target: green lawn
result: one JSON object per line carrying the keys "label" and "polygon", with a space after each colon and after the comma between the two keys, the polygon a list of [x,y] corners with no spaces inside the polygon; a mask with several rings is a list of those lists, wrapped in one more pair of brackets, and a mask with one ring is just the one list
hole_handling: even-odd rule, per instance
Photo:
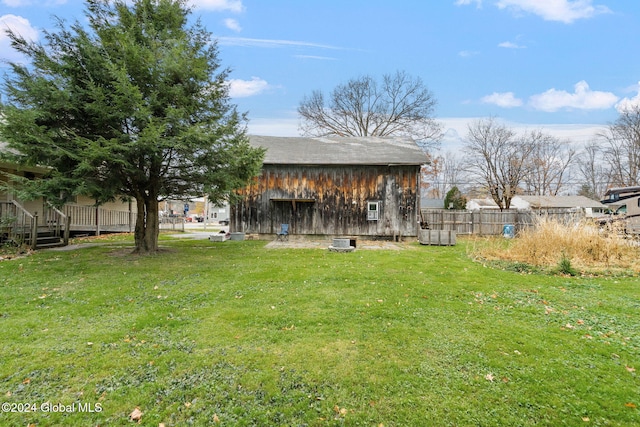
{"label": "green lawn", "polygon": [[[128,418],[137,406],[142,413],[140,426],[218,425],[265,426],[627,426],[640,425],[640,290],[638,277],[607,277],[583,278],[527,274],[493,268],[471,260],[466,253],[470,244],[463,239],[454,247],[437,247],[408,244],[405,250],[360,250],[345,254],[313,249],[267,249],[263,241],[223,242],[162,239],[166,252],[153,258],[128,256],[127,242],[66,252],[42,251],[28,257],[0,262],[0,402],[7,403],[0,414],[1,426],[110,426],[135,425]],[[24,414],[6,410],[32,410]]]}

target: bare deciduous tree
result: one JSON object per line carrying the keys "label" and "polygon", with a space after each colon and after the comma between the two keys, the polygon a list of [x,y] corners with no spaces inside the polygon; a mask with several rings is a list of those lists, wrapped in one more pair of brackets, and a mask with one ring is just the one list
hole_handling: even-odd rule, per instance
{"label": "bare deciduous tree", "polygon": [[535,130],[524,136],[528,139],[532,149],[531,155],[527,164],[527,172],[524,178],[524,182],[527,194],[536,195],[547,195],[556,196],[563,188],[566,184],[565,179],[569,168],[575,159],[576,151],[568,141],[563,141],[551,135],[545,133],[539,130]]}
{"label": "bare deciduous tree", "polygon": [[608,129],[602,136],[606,141],[606,147],[604,151],[605,159],[610,169],[611,184],[617,186],[635,186],[640,185],[640,106],[635,106],[625,110],[614,123],[610,125]]}
{"label": "bare deciduous tree", "polygon": [[514,131],[505,126],[498,123],[495,118],[487,118],[478,120],[468,126],[467,140],[465,145],[467,170],[471,175],[476,177],[480,184],[484,186],[501,210],[509,208],[513,197],[516,193],[516,189],[523,183],[527,170],[526,166],[533,150],[533,146],[529,138],[517,136]]}
{"label": "bare deciduous tree", "polygon": [[402,71],[398,71],[394,74],[384,76],[380,85],[370,76],[359,77],[337,86],[326,101],[322,91],[313,91],[309,97],[304,97],[297,109],[301,119],[300,130],[305,136],[325,136],[329,135],[344,136],[410,136],[426,148],[433,148],[439,141],[441,134],[441,126],[433,117],[435,107],[437,102],[434,96],[426,87],[419,77],[413,77]]}
{"label": "bare deciduous tree", "polygon": [[423,187],[426,191],[427,195],[432,198],[443,198],[449,190],[460,182],[460,177],[462,168],[460,160],[452,153],[448,151],[442,154],[432,158],[430,164],[423,167],[422,172],[422,181]]}
{"label": "bare deciduous tree", "polygon": [[609,172],[605,166],[603,155],[603,151],[597,141],[590,141],[578,155],[577,168],[582,179],[582,185],[580,190],[580,194],[594,199],[600,199],[604,194],[609,185]]}

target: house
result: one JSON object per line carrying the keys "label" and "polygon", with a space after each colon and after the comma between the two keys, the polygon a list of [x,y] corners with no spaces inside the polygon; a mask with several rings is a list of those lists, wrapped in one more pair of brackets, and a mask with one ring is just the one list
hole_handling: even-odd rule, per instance
{"label": "house", "polygon": [[[30,235],[37,230],[39,234],[53,234],[60,238],[63,232],[68,231],[67,238],[69,233],[78,234],[99,234],[103,232],[115,232],[132,231],[135,225],[136,215],[136,204],[129,201],[114,201],[96,207],[93,200],[85,196],[76,196],[72,202],[68,203],[60,209],[55,209],[42,198],[31,200],[21,200],[11,189],[11,176],[17,176],[29,179],[43,179],[49,171],[45,168],[36,166],[23,166],[0,160],[0,241],[10,236],[15,237],[16,230],[20,230],[21,235]],[[6,143],[0,142],[0,152],[8,149]]]}
{"label": "house", "polygon": [[572,212],[581,213],[588,217],[595,217],[603,215],[608,208],[607,206],[597,201],[584,196],[526,196],[515,196],[512,201],[512,207],[521,210],[543,211],[552,212]]}
{"label": "house", "polygon": [[488,198],[481,199],[479,198],[469,199],[466,204],[466,209],[471,211],[484,210],[490,209],[491,210],[497,210],[500,208],[495,201],[491,198],[487,197]]}
{"label": "house", "polygon": [[248,187],[239,192],[241,201],[231,205],[230,231],[273,235],[280,231],[281,224],[289,224],[289,233],[303,235],[335,235],[380,237],[396,239],[402,236],[417,236],[420,207],[420,167],[427,162],[427,156],[412,139],[400,138],[358,137],[327,137],[319,138],[250,136],[251,146],[267,149],[261,173]]}
{"label": "house", "polygon": [[421,197],[420,203],[421,207],[421,209],[443,209],[445,208],[444,203],[444,199],[442,198],[433,198]]}
{"label": "house", "polygon": [[[556,213],[561,212],[578,212],[583,214],[588,217],[596,217],[604,214],[607,209],[607,206],[599,202],[583,196],[535,196],[515,195],[511,201],[510,208],[521,211],[528,211]],[[484,199],[472,199],[467,202],[466,208],[473,211],[490,209],[494,210],[499,209],[498,205],[490,198]]]}

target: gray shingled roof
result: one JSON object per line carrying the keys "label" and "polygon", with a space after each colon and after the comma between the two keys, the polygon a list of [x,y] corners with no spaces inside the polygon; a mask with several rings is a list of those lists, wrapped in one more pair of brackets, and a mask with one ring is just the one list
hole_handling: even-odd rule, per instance
{"label": "gray shingled roof", "polygon": [[583,208],[604,208],[608,207],[597,201],[593,200],[584,196],[517,196],[530,203],[532,208],[574,208],[578,207]]}
{"label": "gray shingled roof", "polygon": [[255,136],[251,135],[250,144],[255,147],[262,147],[267,149],[264,160],[265,164],[333,165],[421,165],[428,162],[427,156],[423,151],[413,140],[406,138],[350,137],[324,137],[320,138]]}

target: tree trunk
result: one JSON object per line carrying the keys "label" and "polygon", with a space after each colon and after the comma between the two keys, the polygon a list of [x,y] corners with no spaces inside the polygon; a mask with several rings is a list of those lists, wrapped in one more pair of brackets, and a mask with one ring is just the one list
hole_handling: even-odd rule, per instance
{"label": "tree trunk", "polygon": [[138,209],[135,228],[135,246],[134,253],[141,254],[152,254],[158,252],[159,221],[157,197],[153,195],[144,195],[136,199]]}

